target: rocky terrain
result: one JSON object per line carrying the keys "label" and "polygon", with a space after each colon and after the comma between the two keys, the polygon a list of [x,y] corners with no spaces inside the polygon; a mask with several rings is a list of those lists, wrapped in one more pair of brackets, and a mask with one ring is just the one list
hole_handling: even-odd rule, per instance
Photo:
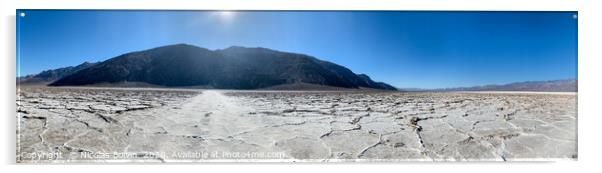
{"label": "rocky terrain", "polygon": [[444,160],[495,161],[577,159],[576,93],[424,93],[336,91],[287,91],[190,90],[176,89],[126,89],[21,87],[17,99],[18,130],[17,157],[18,162],[102,162],[106,161],[129,162],[137,161],[152,162],[227,161],[351,161]]}

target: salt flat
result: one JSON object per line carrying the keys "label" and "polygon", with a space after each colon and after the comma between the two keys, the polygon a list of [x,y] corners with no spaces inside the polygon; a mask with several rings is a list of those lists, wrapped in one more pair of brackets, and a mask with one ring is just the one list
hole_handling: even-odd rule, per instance
{"label": "salt flat", "polygon": [[70,88],[22,87],[17,94],[18,135],[17,144],[17,161],[22,162],[103,162],[107,161],[126,162],[136,161],[149,162],[228,161],[335,161],[462,160],[479,161],[577,159],[577,136],[576,123],[577,113],[576,94],[519,93],[424,93],[339,91],[331,92],[310,92],[206,90]]}

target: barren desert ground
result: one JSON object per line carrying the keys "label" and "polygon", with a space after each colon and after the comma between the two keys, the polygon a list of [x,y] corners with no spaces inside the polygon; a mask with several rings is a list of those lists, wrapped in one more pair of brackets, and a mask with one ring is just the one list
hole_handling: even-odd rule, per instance
{"label": "barren desert ground", "polygon": [[37,162],[76,162],[115,161],[119,162],[142,161],[146,162],[227,161],[330,161],[463,160],[479,161],[573,159],[577,158],[577,93],[552,94],[548,93],[430,93],[326,91],[322,92],[298,91],[250,91],[171,89],[121,89],[22,87],[17,92],[17,161],[26,163]]}

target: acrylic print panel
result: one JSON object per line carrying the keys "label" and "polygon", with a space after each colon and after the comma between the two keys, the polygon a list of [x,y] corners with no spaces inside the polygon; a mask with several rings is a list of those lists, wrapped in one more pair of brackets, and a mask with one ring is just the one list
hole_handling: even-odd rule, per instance
{"label": "acrylic print panel", "polygon": [[24,163],[118,162],[280,162],[303,161],[315,162],[364,161],[465,161],[573,160],[577,158],[577,12],[383,11],[151,11],[79,10],[26,10],[17,10],[17,162]]}

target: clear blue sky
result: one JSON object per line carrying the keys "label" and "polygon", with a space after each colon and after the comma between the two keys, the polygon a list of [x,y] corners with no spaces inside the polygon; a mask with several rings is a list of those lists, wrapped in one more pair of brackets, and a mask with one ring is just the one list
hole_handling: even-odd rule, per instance
{"label": "clear blue sky", "polygon": [[[77,65],[85,61],[103,61],[122,54],[170,44],[187,43],[210,49],[221,49],[234,45],[250,47],[263,47],[277,50],[307,54],[345,66],[357,73],[364,73],[379,81],[383,81],[400,88],[435,88],[507,83],[519,81],[577,78],[577,12],[384,12],[334,12],[302,11],[294,12],[278,11],[274,12],[250,11],[219,12],[213,11],[91,11],[17,10],[17,38],[18,48],[17,75],[22,76],[37,73],[47,69]],[[22,11],[26,16],[20,16]]]}

